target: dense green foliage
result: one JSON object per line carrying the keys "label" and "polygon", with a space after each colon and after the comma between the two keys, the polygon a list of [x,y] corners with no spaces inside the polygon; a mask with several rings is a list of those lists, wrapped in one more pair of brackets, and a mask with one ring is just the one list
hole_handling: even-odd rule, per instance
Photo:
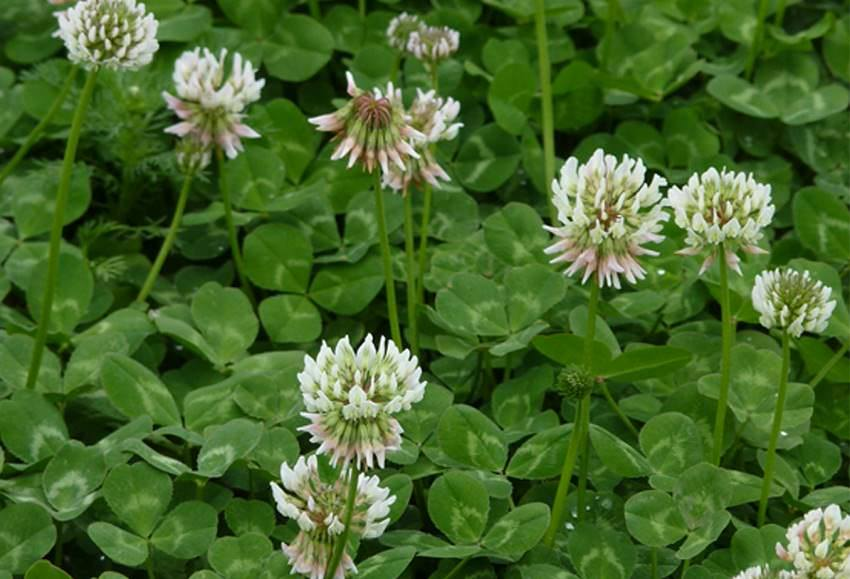
{"label": "dense green foliage", "polygon": [[[306,119],[334,110],[345,96],[345,70],[351,70],[363,88],[384,84],[394,75],[408,102],[434,81],[419,61],[400,57],[385,41],[386,24],[402,9],[461,32],[460,50],[437,68],[438,92],[461,102],[459,137],[438,147],[436,157],[453,180],[433,192],[423,302],[417,309],[420,361],[428,383],[425,399],[400,417],[405,441],[377,474],[396,497],[386,534],[360,544],[355,559],[363,579],[507,577],[521,579],[729,578],[744,567],[771,562],[784,528],[808,509],[835,503],[850,511],[850,317],[846,304],[850,274],[850,18],[846,1],[545,0],[556,156],[587,159],[595,148],[638,157],[674,185],[711,166],[749,172],[771,187],[777,212],[762,245],[770,253],[743,257],[741,276],[731,275],[731,304],[736,326],[722,463],[710,462],[722,347],[717,266],[699,276],[700,258],[678,256],[685,234],[668,221],[659,257],[644,257],[648,277],[634,286],[602,289],[595,331],[590,439],[576,469],[586,474],[587,491],[567,495],[566,527],[550,548],[542,543],[576,412],[575,401],[558,393],[584,388],[583,376],[559,376],[562,367],[581,363],[589,288],[548,263],[550,209],[545,164],[534,0],[368,0],[364,16],[352,2],[273,0],[152,0],[146,4],[159,20],[160,49],[151,65],[136,72],[100,72],[73,171],[47,349],[35,388],[25,387],[46,277],[47,248],[64,145],[83,80],[81,73],[41,140],[0,188],[0,577],[64,578],[46,559],[74,577],[288,578],[288,562],[278,547],[298,532],[295,523],[276,514],[269,487],[282,463],[316,450],[299,428],[305,423],[298,380],[305,355],[344,336],[390,335],[371,175],[329,158],[335,146]],[[174,60],[194,46],[239,50],[267,82],[246,120],[263,138],[246,142],[246,152],[195,177],[177,240],[146,304],[133,303],[165,234],[182,183],[161,91],[171,91]],[[70,67],[45,0],[4,0],[0,5],[0,144],[4,165],[55,100]],[[786,264],[807,270],[830,287],[838,304],[826,332],[792,341],[787,403],[766,526],[756,527],[756,514],[781,365],[780,337],[760,327],[749,297],[755,274]],[[405,299],[404,200],[387,190],[384,199],[405,340],[411,337]],[[257,306],[239,288],[225,226],[221,186],[232,194],[244,266]],[[424,191],[412,188],[413,215],[418,233]]]}

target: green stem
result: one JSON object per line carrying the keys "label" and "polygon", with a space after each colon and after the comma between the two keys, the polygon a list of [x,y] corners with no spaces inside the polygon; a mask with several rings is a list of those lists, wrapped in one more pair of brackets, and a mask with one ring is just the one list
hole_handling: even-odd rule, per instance
{"label": "green stem", "polygon": [[413,226],[412,195],[405,188],[404,195],[404,205],[405,211],[404,218],[406,263],[407,277],[407,306],[411,351],[418,356],[418,329],[417,312],[418,308],[417,295],[416,265]]}
{"label": "green stem", "polygon": [[684,562],[682,566],[680,578],[684,578],[684,577],[690,566],[690,559],[685,559]]}
{"label": "green stem", "polygon": [[317,20],[321,19],[321,12],[318,0],[308,0],[308,4],[311,17]]}
{"label": "green stem", "polygon": [[173,218],[162,245],[156,258],[136,300],[140,303],[144,302],[151,291],[155,283],[174,242],[177,235],[186,205],[194,174],[190,172],[185,175],[184,179]]}
{"label": "green stem", "polygon": [[850,341],[842,345],[842,346],[819,371],[815,376],[810,383],[810,387],[814,388],[823,380],[832,369],[844,356],[850,348]]}
{"label": "green stem", "polygon": [[34,388],[37,382],[51,318],[53,301],[58,280],[59,261],[65,213],[76,154],[85,114],[93,93],[97,77],[97,70],[92,70],[88,74],[74,114],[66,146],[57,194],[50,236],[46,282],[42,299],[42,305],[27,378],[27,388]]}
{"label": "green stem", "polygon": [[40,140],[41,136],[63,105],[76,77],[78,70],[78,66],[72,66],[67,75],[54,101],[44,117],[39,122],[31,131],[12,158],[0,172],[0,186],[4,181],[11,174],[20,162],[24,159],[31,148]]}
{"label": "green stem", "polygon": [[777,446],[784,410],[787,391],[787,381],[790,363],[790,337],[786,330],[782,337],[782,364],[777,399],[773,417],[773,421],[765,463],[764,474],[758,511],[758,527],[762,526],[765,521],[766,510],[775,468]]}
{"label": "green stem", "polygon": [[153,549],[149,549],[150,553],[146,561],[146,570],[148,579],[155,579],[155,575],[153,561]]}
{"label": "green stem", "polygon": [[602,383],[601,388],[602,392],[608,403],[611,408],[626,427],[636,438],[639,436],[639,432],[630,419],[622,411],[617,403],[613,398],[606,384]]}
{"label": "green stem", "polygon": [[379,239],[381,248],[388,310],[392,340],[401,348],[402,338],[399,323],[395,289],[389,241],[386,223],[383,194],[380,173],[376,173],[374,189],[375,193],[376,210],[379,232]]}
{"label": "green stem", "polygon": [[439,82],[438,67],[435,63],[428,65],[428,67],[430,72],[430,76],[432,88],[436,93],[439,89]]}
{"label": "green stem", "polygon": [[423,206],[421,223],[420,225],[418,259],[418,303],[424,303],[424,281],[427,263],[427,254],[432,196],[432,190],[431,185],[426,183],[423,189]]}
{"label": "green stem", "polygon": [[750,80],[754,66],[760,52],[764,34],[765,22],[769,5],[769,0],[760,0],[758,9],[757,22],[752,44],[751,44],[745,69],[745,77]]}
{"label": "green stem", "polygon": [[361,20],[365,20],[366,18],[366,0],[358,0],[358,10]]}
{"label": "green stem", "polygon": [[[551,79],[551,69],[547,31],[546,27],[545,4],[544,0],[535,0],[535,19],[536,39],[538,54],[539,72],[541,83],[542,124],[544,157],[544,191],[548,191],[549,184],[555,176],[554,126],[553,101]],[[552,219],[554,220],[557,214],[550,198],[548,202]]]}
{"label": "green stem", "polygon": [[344,529],[337,539],[333,551],[331,560],[325,572],[325,579],[333,579],[336,573],[336,570],[342,559],[346,548],[356,499],[359,475],[357,467],[352,463],[349,472],[349,486],[343,518]]}
{"label": "green stem", "polygon": [[[580,460],[579,471],[579,479],[577,489],[577,517],[578,521],[584,520],[586,505],[585,494],[587,486],[587,480],[589,464],[588,441],[587,432],[583,431],[581,438],[581,445],[579,451]],[[582,425],[585,426],[584,421],[582,421]]]}
{"label": "green stem", "polygon": [[224,172],[224,156],[221,148],[216,147],[216,156],[219,173],[219,186],[224,207],[225,219],[229,243],[234,264],[242,289],[249,299],[252,305],[256,306],[256,300],[249,282],[244,272],[244,267],[233,217],[232,205],[229,188],[226,183]]}
{"label": "green stem", "polygon": [[[545,545],[551,547],[562,522],[570,482],[575,466],[578,453],[589,430],[590,414],[590,392],[580,400],[575,419],[553,504],[551,520],[543,539]],[[593,366],[593,344],[595,336],[596,318],[600,289],[595,275],[591,280],[591,285],[588,309],[587,329],[584,338],[584,344],[583,359],[585,367],[590,370]],[[583,503],[583,498],[579,498],[579,503]]]}
{"label": "green stem", "polygon": [[612,39],[614,35],[616,26],[615,25],[616,21],[622,17],[622,9],[619,0],[608,0],[608,9],[606,14],[605,29],[605,43],[603,47],[602,66],[603,70],[609,70],[609,65],[611,60],[612,50]]}
{"label": "green stem", "polygon": [[651,550],[651,579],[658,579],[658,557],[657,548],[653,547]]}
{"label": "green stem", "polygon": [[468,562],[469,558],[468,557],[461,560],[443,579],[454,579],[462,570]]}
{"label": "green stem", "polygon": [[778,0],[776,7],[776,10],[774,22],[775,25],[780,28],[783,26],[784,14],[786,6],[786,0]]}
{"label": "green stem", "polygon": [[725,249],[721,243],[718,249],[719,254],[720,282],[720,299],[722,323],[721,375],[719,389],[720,389],[714,427],[712,458],[715,465],[719,465],[723,454],[724,433],[731,372],[731,351],[734,339],[734,323],[732,319],[728,278],[728,267],[725,257]]}

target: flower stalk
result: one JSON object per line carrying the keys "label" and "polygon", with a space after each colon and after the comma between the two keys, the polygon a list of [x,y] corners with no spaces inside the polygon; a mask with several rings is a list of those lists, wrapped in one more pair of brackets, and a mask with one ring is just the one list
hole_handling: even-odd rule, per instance
{"label": "flower stalk", "polygon": [[219,173],[219,186],[224,207],[224,213],[229,243],[234,264],[241,286],[243,290],[253,306],[256,306],[256,300],[252,289],[244,270],[244,265],[239,244],[235,225],[233,217],[232,205],[229,188],[224,175],[224,155],[221,147],[216,147],[216,156]]}
{"label": "flower stalk", "polygon": [[333,550],[332,557],[327,567],[325,574],[325,579],[333,579],[340,564],[347,545],[358,487],[358,471],[355,464],[349,468],[349,479],[348,494],[346,500],[343,522],[344,528],[342,532],[337,539]]}
{"label": "flower stalk", "polygon": [[[721,360],[721,372],[718,403],[716,412],[713,436],[713,449],[712,454],[713,464],[719,465],[722,457],[723,451],[725,424],[731,374],[731,351],[735,336],[734,321],[731,314],[730,297],[728,278],[728,265],[726,259],[721,258],[719,262],[720,276],[720,296],[722,335]],[[722,256],[724,250],[722,243],[719,250]]]}
{"label": "flower stalk", "polygon": [[384,276],[389,319],[392,339],[397,345],[402,343],[392,266],[391,256],[386,221],[382,187],[380,173],[375,173],[375,208],[378,226]]}
{"label": "flower stalk", "polygon": [[426,183],[423,187],[423,204],[419,235],[418,264],[418,299],[420,303],[424,303],[424,294],[425,292],[424,281],[427,265],[427,257],[431,207],[432,203],[432,188],[430,184]]}
{"label": "flower stalk", "polygon": [[[535,24],[541,91],[542,123],[542,130],[544,157],[544,187],[550,183],[555,176],[554,130],[553,101],[551,79],[551,67],[550,62],[544,0],[535,0]],[[549,206],[552,221],[556,220],[557,214],[550,198]]]}
{"label": "flower stalk", "polygon": [[790,337],[788,331],[782,331],[782,364],[777,398],[773,416],[773,422],[767,452],[758,511],[758,526],[762,526],[765,520],[767,504],[773,479],[776,460],[776,452],[782,421],[787,393],[788,374],[790,365]]}
{"label": "flower stalk", "polygon": [[417,318],[418,296],[416,269],[417,265],[415,255],[413,223],[412,196],[406,188],[403,193],[404,199],[404,222],[407,283],[406,287],[407,293],[407,302],[408,324],[410,335],[410,344],[412,352],[417,356],[419,351],[418,344],[418,322]]}
{"label": "flower stalk", "polygon": [[47,278],[42,299],[41,310],[28,372],[26,386],[31,389],[36,387],[47,337],[58,278],[59,260],[64,222],[75,158],[85,115],[93,93],[97,77],[97,68],[89,71],[73,117],[64,155],[50,235],[47,270]]}

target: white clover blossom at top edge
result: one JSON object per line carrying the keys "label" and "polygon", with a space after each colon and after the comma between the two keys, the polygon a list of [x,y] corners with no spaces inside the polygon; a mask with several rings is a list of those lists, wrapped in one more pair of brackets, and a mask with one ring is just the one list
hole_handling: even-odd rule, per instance
{"label": "white clover blossom at top edge", "polygon": [[411,33],[420,29],[424,24],[418,16],[403,12],[390,20],[386,33],[388,43],[391,47],[401,51],[405,50]]}
{"label": "white clover blossom at top edge", "polygon": [[794,573],[786,571],[772,570],[768,565],[761,565],[751,567],[742,571],[733,577],[733,579],[803,579]]}
{"label": "white clover blossom at top edge", "polygon": [[386,452],[400,449],[402,428],[393,415],[409,409],[423,397],[426,383],[420,379],[422,373],[416,357],[407,350],[400,351],[392,341],[381,337],[377,349],[371,335],[367,335],[357,351],[353,349],[347,336],[340,340],[333,350],[324,343],[316,358],[305,356],[305,368],[298,376],[306,410],[301,414],[311,422],[300,429],[311,434],[311,442],[320,443],[319,454],[328,454],[332,464],[345,466],[353,462],[360,467],[384,466]]}
{"label": "white clover blossom at top edge", "polygon": [[553,203],[558,213],[558,225],[543,227],[555,236],[555,242],[544,251],[554,257],[550,263],[569,263],[565,273],[571,275],[583,271],[582,284],[595,274],[598,285],[620,288],[620,274],[632,284],[645,277],[645,271],[637,259],[643,255],[659,255],[655,251],[645,248],[644,244],[662,242],[661,230],[669,215],[662,209],[660,188],[666,184],[666,180],[656,174],[647,184],[645,166],[641,160],[625,156],[620,160],[597,149],[587,163],[581,165],[575,157],[569,158],[562,167],[558,178],[553,181]]}
{"label": "white clover blossom at top edge", "polygon": [[760,314],[759,322],[767,329],[776,328],[788,331],[791,336],[798,337],[805,331],[816,333],[823,332],[836,305],[836,300],[830,300],[831,288],[819,281],[813,279],[808,271],[800,272],[790,269],[779,269],[764,271],[756,277],[752,293],[753,308]]}
{"label": "white clover blossom at top edge", "polygon": [[402,102],[401,91],[395,88],[392,83],[388,83],[385,90],[376,88],[371,91],[362,90],[357,86],[352,74],[347,71],[346,76],[348,84],[347,91],[352,98],[341,108],[334,112],[308,119],[320,131],[335,133],[338,144],[331,158],[337,160],[349,156],[348,168],[359,162],[370,174],[378,165],[386,173],[391,162],[400,169],[404,169],[407,160],[419,158],[412,143],[425,137],[411,126]]}
{"label": "white clover blossom at top edge", "polygon": [[227,50],[222,50],[217,57],[207,49],[197,48],[183,53],[176,61],[173,74],[176,96],[164,91],[163,96],[170,108],[182,121],[167,128],[167,132],[183,137],[191,135],[206,147],[219,146],[230,158],[235,158],[243,149],[241,138],[260,138],[259,134],[243,122],[246,107],[259,99],[266,80],[256,78],[256,72],[250,61],[244,60],[240,54],[233,53],[230,75],[226,75]]}
{"label": "white clover blossom at top edge", "polygon": [[[282,550],[288,557],[294,571],[308,576],[312,579],[323,579],[331,557],[335,540],[344,530],[345,507],[348,491],[348,477],[346,472],[331,482],[325,482],[320,478],[316,455],[306,458],[301,455],[291,469],[285,461],[280,468],[282,487],[272,481],[271,488],[278,510],[283,516],[293,519],[298,524],[299,532],[290,544],[282,544]],[[389,523],[390,508],[396,499],[387,488],[381,486],[378,477],[359,473],[357,481],[357,487],[349,529],[352,534],[364,538],[376,538],[382,535]],[[335,579],[343,579],[347,571],[358,572],[347,548],[343,553],[343,557],[335,572]]]}
{"label": "white clover blossom at top edge", "polygon": [[431,26],[423,25],[409,34],[406,48],[408,52],[427,65],[432,66],[450,57],[459,49],[460,35],[458,31],[446,26]]}
{"label": "white clover blossom at top edge", "polygon": [[783,560],[792,564],[796,572],[795,577],[823,579],[850,579],[850,515],[844,515],[838,505],[833,504],[824,509],[819,508],[809,511],[802,520],[790,527],[786,532],[787,546],[777,542],[776,549],[777,555]]}
{"label": "white clover blossom at top edge", "polygon": [[708,246],[709,254],[703,263],[700,272],[704,272],[714,261],[717,248],[722,243],[728,265],[740,274],[739,258],[736,253],[739,248],[750,254],[765,253],[756,243],[764,236],[762,230],[771,223],[775,210],[771,196],[771,187],[756,181],[752,175],[711,168],[703,173],[692,175],[685,185],[669,187],[666,201],[673,209],[675,223],[687,233],[685,243],[689,246],[677,253],[684,255],[698,255]]}
{"label": "white clover blossom at top edge", "polygon": [[56,14],[59,27],[54,36],[61,38],[67,49],[70,60],[88,69],[108,68],[113,69],[137,69],[150,63],[159,47],[156,37],[158,24],[153,15],[146,12],[145,5],[134,0],[82,0],[76,4]]}
{"label": "white clover blossom at top edge", "polygon": [[384,186],[399,191],[406,191],[411,183],[419,185],[428,182],[432,187],[440,188],[440,181],[449,181],[450,177],[435,159],[433,145],[441,141],[447,141],[455,138],[463,124],[456,121],[460,111],[460,103],[454,99],[438,97],[433,90],[424,92],[417,88],[417,95],[407,112],[410,125],[424,137],[414,141],[414,147],[419,156],[408,161],[403,170],[391,164],[382,176]]}

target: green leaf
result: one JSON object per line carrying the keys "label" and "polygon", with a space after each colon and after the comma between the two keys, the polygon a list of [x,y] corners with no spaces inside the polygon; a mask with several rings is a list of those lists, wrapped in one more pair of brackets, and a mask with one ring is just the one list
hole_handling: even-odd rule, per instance
{"label": "green leaf", "polygon": [[56,530],[50,517],[45,510],[35,504],[25,503],[9,505],[0,512],[0,527],[3,531],[0,535],[0,569],[16,574],[23,574],[31,564],[39,559],[50,551],[56,540]]}
{"label": "green leaf", "polygon": [[[7,335],[0,338],[0,377],[7,385],[16,390],[21,390],[25,388],[29,371],[29,365],[35,340],[29,336],[21,334],[17,335]],[[50,349],[45,349],[35,390],[42,393],[62,393],[61,376],[61,365],[57,356]]]}
{"label": "green leaf", "polygon": [[205,339],[216,353],[216,361],[221,364],[230,363],[241,357],[254,341],[259,330],[259,324],[249,300],[241,290],[234,288],[224,288],[214,282],[209,282],[200,288],[192,300],[191,309],[192,318]]}
{"label": "green leaf", "polygon": [[23,579],[72,579],[71,576],[61,569],[53,565],[48,560],[39,560],[32,565],[26,572]]}
{"label": "green leaf", "polygon": [[282,343],[293,343],[313,341],[321,335],[322,323],[319,311],[309,300],[301,296],[291,295],[281,295],[268,298],[260,303],[259,310],[260,319],[265,330],[273,342]]}
{"label": "green leaf", "polygon": [[294,465],[300,451],[297,439],[289,430],[280,427],[265,429],[259,442],[249,457],[254,461],[264,470],[273,476],[278,476],[281,463],[286,462]]}
{"label": "green leaf", "polygon": [[238,537],[222,537],[217,539],[209,549],[207,557],[212,568],[227,579],[255,579],[260,572],[263,566],[265,558],[273,551],[272,543],[264,536],[257,533],[249,533]]}
{"label": "green leaf", "polygon": [[357,263],[353,264],[343,264],[327,266],[319,271],[314,278],[309,291],[309,297],[324,309],[340,315],[352,315],[360,313],[377,295],[384,286],[383,270],[380,259],[374,255],[369,255]]}
{"label": "green leaf", "polygon": [[448,286],[437,293],[435,304],[437,313],[448,323],[461,332],[487,336],[501,336],[510,333],[507,317],[504,307],[504,299],[499,287],[496,283],[477,274],[461,273],[452,277]]}
{"label": "green leaf", "polygon": [[300,182],[305,170],[315,156],[317,146],[321,138],[298,107],[290,100],[278,98],[265,103],[264,106],[255,105],[251,113],[252,123],[254,127],[253,118],[259,118],[257,129],[263,136],[283,162],[287,178],[297,183]]}
{"label": "green leaf", "polygon": [[672,477],[676,477],[688,468],[702,461],[704,457],[704,450],[700,432],[695,423],[689,416],[676,412],[669,412],[652,417],[641,429],[639,437],[640,446],[653,469],[656,473]]}
{"label": "green leaf", "polygon": [[850,209],[834,195],[817,187],[806,187],[795,193],[793,201],[793,212],[795,229],[802,243],[811,250],[815,251],[818,257],[843,262],[850,260]]}
{"label": "green leaf", "polygon": [[625,534],[581,522],[570,534],[567,544],[569,555],[573,564],[583,579],[627,579],[631,577],[637,560],[637,551]]}
{"label": "green leaf", "polygon": [[241,28],[257,34],[266,34],[271,31],[290,2],[277,0],[217,0],[218,5],[227,17]]}
{"label": "green leaf", "polygon": [[428,495],[428,513],[435,526],[456,544],[474,543],[478,540],[486,526],[489,510],[489,496],[483,484],[476,479],[460,471],[449,471],[432,483]]}
{"label": "green leaf", "polygon": [[[574,334],[550,334],[535,337],[532,341],[534,348],[548,358],[564,366],[574,364],[583,366],[584,354],[584,338]],[[595,340],[592,345],[594,370],[599,372],[608,365],[611,358],[611,351],[605,343]]]}
{"label": "green leaf", "polygon": [[308,16],[297,14],[291,14],[275,20],[279,23],[264,50],[264,62],[271,75],[282,80],[292,82],[301,82],[310,78],[325,66],[330,59],[334,46],[333,36],[323,25]]}
{"label": "green leaf", "polygon": [[[58,187],[62,163],[53,162],[27,174],[26,176],[15,181],[15,194],[11,200],[13,217],[21,239],[28,239],[48,232],[51,228],[56,202],[56,191]],[[69,190],[63,225],[68,225],[84,215],[91,201],[90,177],[92,172],[86,165],[75,164]]]}
{"label": "green leaf", "polygon": [[39,394],[28,390],[22,390],[14,393],[11,399],[0,401],[0,438],[8,451],[27,464],[33,464],[53,455],[63,447],[68,439],[68,431],[61,414],[55,407]]}
{"label": "green leaf", "polygon": [[301,231],[289,226],[275,223],[260,226],[249,234],[244,240],[244,260],[246,274],[256,285],[265,289],[300,293],[307,290],[312,266],[312,247],[310,242]]}
{"label": "green leaf", "polygon": [[734,76],[724,74],[714,77],[706,86],[707,91],[720,102],[730,108],[749,116],[768,119],[778,116],[777,108],[771,100],[757,88],[745,80]]}
{"label": "green leaf", "polygon": [[81,504],[87,495],[95,491],[100,485],[106,475],[106,467],[103,456],[96,447],[87,447],[76,441],[71,441],[56,453],[45,468],[42,479],[43,490],[47,499],[54,508],[59,511],[69,510]]}
{"label": "green leaf", "polygon": [[693,167],[702,160],[718,153],[720,149],[719,138],[698,116],[695,110],[690,108],[677,108],[665,116],[662,132],[666,142],[668,154],[668,161],[671,166]]}
{"label": "green leaf", "polygon": [[103,495],[108,505],[121,521],[128,525],[134,532],[143,537],[148,537],[170,502],[172,493],[172,483],[169,476],[141,462],[130,465],[119,465],[108,474],[103,485]]}
{"label": "green leaf", "polygon": [[500,260],[511,265],[524,265],[534,263],[545,263],[549,260],[543,251],[549,242],[549,237],[543,228],[543,222],[537,211],[525,204],[511,202],[485,219],[483,224],[485,241],[490,252]]}
{"label": "green leaf", "polygon": [[89,537],[103,553],[116,563],[133,567],[142,565],[147,559],[149,555],[147,541],[143,538],[106,522],[96,522],[88,525],[87,532]]}
{"label": "green leaf", "polygon": [[537,79],[534,71],[529,64],[522,62],[512,62],[500,67],[490,84],[487,96],[487,101],[498,125],[505,130],[514,135],[520,135],[527,122],[526,115],[537,87]]}
{"label": "green leaf", "polygon": [[566,291],[566,282],[563,275],[554,272],[542,265],[532,264],[526,266],[510,269],[505,277],[504,282],[508,298],[507,311],[510,329],[514,332],[521,330],[542,316],[563,299]]}
{"label": "green leaf", "polygon": [[97,385],[99,380],[103,363],[110,353],[127,355],[131,353],[129,342],[123,334],[116,331],[87,336],[79,341],[68,362],[64,377],[64,391],[68,393],[88,385]]}
{"label": "green leaf", "polygon": [[850,52],[846,48],[850,43],[850,16],[845,15],[844,17],[838,20],[823,40],[823,53],[824,59],[830,70],[836,76],[847,82],[850,82]]}
{"label": "green leaf", "polygon": [[285,179],[285,169],[276,153],[268,149],[255,145],[250,145],[237,157],[224,165],[225,185],[231,193],[234,205],[239,208],[256,211],[268,211],[275,200],[281,196]]}
{"label": "green leaf", "polygon": [[695,529],[709,522],[716,513],[722,511],[731,503],[732,493],[732,488],[728,475],[720,468],[704,462],[689,468],[681,474],[677,481],[674,491],[674,497],[685,522],[689,529]]}
{"label": "green leaf", "polygon": [[416,548],[409,546],[404,546],[380,552],[357,564],[358,573],[357,574],[358,579],[395,579],[401,575],[411,563],[416,552]]}
{"label": "green leaf", "polygon": [[157,32],[158,41],[185,42],[193,40],[211,28],[213,23],[212,15],[209,9],[203,6],[188,5],[179,12],[160,21]]}
{"label": "green leaf", "polygon": [[711,514],[709,518],[698,526],[687,538],[676,553],[677,558],[682,559],[691,559],[700,553],[717,540],[717,539],[731,520],[731,515],[725,511],[719,511]]}
{"label": "green leaf", "polygon": [[686,366],[693,357],[691,353],[684,349],[668,346],[646,346],[642,345],[626,351],[606,365],[604,374],[607,379],[623,382],[631,382],[651,378],[657,378]]}
{"label": "green leaf", "polygon": [[676,542],[685,536],[688,530],[675,502],[671,496],[664,492],[655,490],[649,490],[632,495],[625,504],[625,519],[627,528],[630,534],[643,544],[652,548],[663,547]]}
{"label": "green leaf", "polygon": [[535,435],[523,443],[515,452],[507,468],[507,475],[514,478],[536,480],[543,480],[557,476],[561,470],[572,430],[573,424],[567,424],[548,429]]}
{"label": "green leaf", "polygon": [[624,477],[633,478],[646,475],[650,472],[651,468],[644,457],[629,445],[601,427],[591,424],[589,434],[594,449],[606,467],[616,474]]}
{"label": "green leaf", "polygon": [[437,431],[440,448],[452,459],[467,465],[492,471],[500,470],[507,460],[507,446],[497,425],[475,408],[464,405],[454,405],[445,412],[440,420]]}
{"label": "green leaf", "polygon": [[101,380],[110,401],[121,413],[130,418],[148,415],[153,419],[154,423],[162,425],[181,425],[180,413],[170,392],[153,372],[140,363],[125,355],[117,354],[109,354],[103,363],[101,370]]}
{"label": "green leaf", "polygon": [[495,552],[511,560],[517,560],[528,551],[535,547],[542,538],[549,524],[550,513],[548,506],[542,503],[528,503],[515,508],[498,520],[490,529],[481,543],[485,548]]}
{"label": "green leaf", "polygon": [[198,473],[204,476],[212,478],[222,476],[234,462],[248,455],[259,442],[263,431],[262,425],[247,419],[238,418],[211,429],[206,441],[202,447],[198,456]]}
{"label": "green leaf", "polygon": [[737,569],[744,569],[753,566],[768,564],[772,563],[776,556],[776,544],[786,541],[784,528],[774,524],[769,524],[758,529],[751,527],[744,527],[737,530],[731,540],[732,557]]}
{"label": "green leaf", "polygon": [[[62,281],[55,286],[54,299],[52,304],[48,332],[53,333],[70,334],[86,313],[94,293],[94,281],[87,262],[75,252],[62,251],[59,256],[58,279]],[[41,261],[32,271],[30,280],[26,290],[27,308],[34,321],[40,322],[45,286],[47,282],[47,261]]]}
{"label": "green leaf", "polygon": [[275,526],[275,509],[267,503],[260,501],[237,498],[229,502],[225,511],[225,518],[229,527],[236,536],[252,532],[270,536]]}
{"label": "green leaf", "polygon": [[151,537],[151,544],[157,549],[177,559],[191,559],[203,555],[216,537],[217,532],[218,518],[216,510],[208,504],[200,501],[189,501],[180,504],[165,516],[163,520]]}
{"label": "green leaf", "polygon": [[495,124],[489,124],[478,129],[464,142],[456,158],[454,166],[460,180],[465,187],[476,192],[490,192],[504,184],[515,172],[521,159],[521,148],[516,139]]}

